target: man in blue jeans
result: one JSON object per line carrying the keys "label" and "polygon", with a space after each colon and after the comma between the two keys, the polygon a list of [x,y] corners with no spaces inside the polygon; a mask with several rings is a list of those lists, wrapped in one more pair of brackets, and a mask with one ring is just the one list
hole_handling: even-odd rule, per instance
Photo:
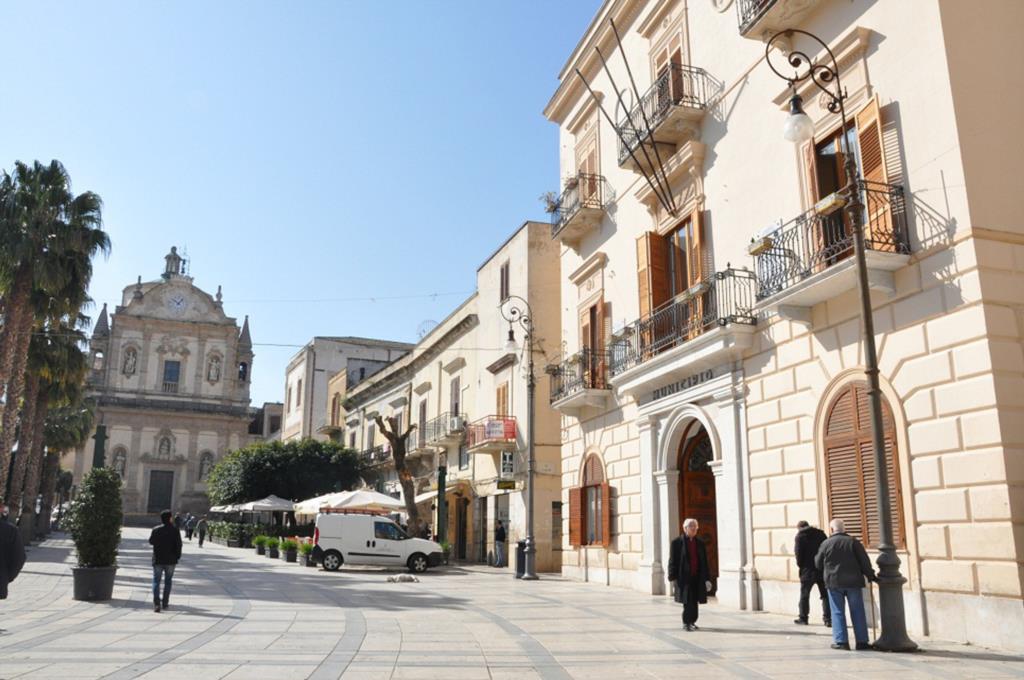
{"label": "man in blue jeans", "polygon": [[827,589],[831,611],[833,640],[832,649],[850,650],[844,609],[848,602],[853,626],[857,650],[865,650],[873,648],[868,639],[868,633],[863,598],[864,579],[874,582],[878,580],[863,545],[855,538],[846,534],[843,520],[836,518],[830,522],[831,536],[822,543],[815,557],[815,566],[822,575]]}
{"label": "man in blue jeans", "polygon": [[504,567],[506,559],[505,557],[506,551],[506,531],[502,521],[498,520],[495,532],[495,567]]}
{"label": "man in blue jeans", "polygon": [[[182,539],[179,531],[172,522],[172,514],[170,510],[166,510],[161,513],[161,524],[152,530],[149,542],[153,547],[153,575],[152,584],[154,607],[155,613],[168,608],[174,570],[177,563],[180,559],[182,551]],[[161,577],[164,584],[162,599],[160,591]]]}

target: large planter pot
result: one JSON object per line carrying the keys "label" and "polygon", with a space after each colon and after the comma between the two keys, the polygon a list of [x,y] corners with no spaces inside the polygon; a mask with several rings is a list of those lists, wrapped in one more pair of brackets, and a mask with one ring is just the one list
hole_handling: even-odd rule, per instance
{"label": "large planter pot", "polygon": [[315,568],[317,567],[317,565],[311,554],[303,554],[301,562],[303,566]]}
{"label": "large planter pot", "polygon": [[255,547],[256,551],[256,555],[265,555],[266,553],[266,547],[263,545],[259,545]]}
{"label": "large planter pot", "polygon": [[289,550],[285,552],[285,556],[286,562],[293,563],[297,562],[297,550]]}
{"label": "large planter pot", "polygon": [[276,548],[271,548],[268,550],[268,554],[269,558],[274,559],[278,559],[279,557],[279,550]]}
{"label": "large planter pot", "polygon": [[111,599],[117,569],[116,565],[108,567],[73,567],[73,599],[83,601],[102,601]]}

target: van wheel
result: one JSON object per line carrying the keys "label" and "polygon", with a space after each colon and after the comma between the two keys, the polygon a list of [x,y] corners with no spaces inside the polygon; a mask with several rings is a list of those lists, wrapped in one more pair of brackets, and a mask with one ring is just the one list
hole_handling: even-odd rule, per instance
{"label": "van wheel", "polygon": [[343,563],[342,555],[337,550],[329,550],[324,553],[322,560],[323,568],[329,571],[337,571]]}
{"label": "van wheel", "polygon": [[409,559],[407,564],[410,571],[414,573],[424,573],[428,567],[428,561],[426,556],[421,553],[414,553]]}

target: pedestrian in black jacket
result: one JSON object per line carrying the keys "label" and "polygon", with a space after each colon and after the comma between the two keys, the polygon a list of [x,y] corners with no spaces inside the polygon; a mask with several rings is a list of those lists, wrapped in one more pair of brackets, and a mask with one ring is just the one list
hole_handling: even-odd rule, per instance
{"label": "pedestrian in black jacket", "polygon": [[850,650],[845,615],[845,604],[849,604],[851,621],[854,629],[857,650],[872,649],[868,639],[867,623],[863,599],[864,578],[874,583],[877,579],[865,549],[857,539],[845,533],[844,521],[835,517],[830,523],[832,535],[822,543],[815,557],[815,566],[822,574],[829,595],[832,619],[833,649]]}
{"label": "pedestrian in black jacket", "polygon": [[696,624],[699,614],[699,604],[707,603],[707,594],[712,588],[709,578],[709,571],[705,546],[701,539],[697,537],[698,521],[689,517],[683,524],[683,534],[673,540],[670,546],[670,555],[668,567],[668,580],[675,583],[675,601],[683,604],[682,622],[686,631],[699,630]]}
{"label": "pedestrian in black jacket", "polygon": [[18,529],[6,520],[6,507],[0,505],[0,555],[0,600],[8,598],[8,586],[19,574],[26,560],[26,555]]}
{"label": "pedestrian in black jacket", "polygon": [[824,625],[831,626],[831,616],[827,593],[822,574],[815,566],[815,557],[821,544],[827,539],[826,534],[820,529],[810,525],[805,520],[797,523],[798,530],[794,543],[794,554],[799,571],[800,584],[799,617],[793,621],[798,624],[807,625],[809,614],[809,598],[811,590],[817,586],[821,601]]}
{"label": "pedestrian in black jacket", "polygon": [[[162,524],[152,530],[149,542],[153,547],[153,574],[152,585],[155,613],[168,608],[173,576],[176,564],[180,559],[182,551],[182,541],[180,532],[172,522],[172,514],[170,510],[166,510],[161,513]],[[163,577],[164,585],[162,599],[160,592],[161,577]]]}

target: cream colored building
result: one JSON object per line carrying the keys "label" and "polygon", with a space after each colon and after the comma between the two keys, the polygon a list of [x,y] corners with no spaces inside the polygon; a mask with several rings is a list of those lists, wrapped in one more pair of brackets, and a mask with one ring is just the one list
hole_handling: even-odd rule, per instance
{"label": "cream colored building", "polygon": [[331,435],[330,427],[341,421],[340,404],[344,397],[344,390],[338,398],[328,391],[328,383],[337,373],[349,376],[348,381],[356,381],[372,374],[409,351],[412,345],[405,343],[357,337],[325,337],[317,336],[292,357],[286,369],[284,395],[283,423],[281,437],[285,441],[310,437],[325,439]]}
{"label": "cream colored building", "polygon": [[[88,396],[96,402],[96,422],[105,426],[105,464],[117,470],[124,481],[123,500],[126,522],[144,521],[151,524],[153,515],[165,509],[203,513],[208,507],[205,479],[211,467],[229,451],[250,442],[250,394],[253,354],[247,316],[240,330],[235,319],[225,314],[220,288],[213,297],[196,286],[173,247],[160,279],[126,286],[121,303],[109,317],[105,304],[97,320],[90,343],[93,370],[87,382]],[[73,469],[76,486],[93,464],[96,442],[92,439],[76,453]]]}
{"label": "cream colored building", "polygon": [[[667,550],[684,517],[696,517],[709,544],[719,603],[742,609],[796,612],[799,584],[791,546],[799,519],[823,526],[836,515],[872,548],[878,536],[858,301],[849,226],[829,195],[842,185],[841,123],[809,80],[798,86],[815,126],[815,140],[795,148],[781,136],[791,91],[765,64],[765,38],[790,27],[820,35],[837,56],[863,188],[869,272],[886,420],[894,519],[910,633],[1024,650],[1024,355],[1024,224],[1012,205],[1011,164],[1023,144],[1011,131],[1024,116],[1020,88],[1024,55],[1015,34],[1024,23],[1024,4],[1010,1],[827,2],[823,0],[608,0],[565,64],[544,115],[559,126],[562,191],[552,236],[562,245],[562,342],[577,356],[559,369],[565,387],[551,396],[562,417],[565,575],[665,594]],[[820,49],[798,36],[788,48],[817,56]],[[577,72],[586,78],[613,123],[604,117]],[[625,52],[620,54],[609,19],[614,19]]]}
{"label": "cream colored building", "polygon": [[420,509],[437,533],[438,466],[446,468],[447,539],[455,560],[493,562],[494,531],[498,518],[507,525],[509,545],[526,538],[527,398],[523,328],[516,325],[519,352],[506,351],[509,324],[501,314],[521,298],[530,304],[535,330],[534,353],[537,397],[535,443],[535,530],[538,571],[556,571],[560,564],[561,531],[559,418],[548,406],[549,378],[543,368],[559,354],[559,276],[557,244],[550,239],[550,225],[527,221],[477,270],[477,291],[419,341],[410,353],[348,391],[345,441],[362,451],[375,470],[372,481],[399,498],[401,493],[385,439],[372,419],[376,415],[397,417],[403,430],[411,423],[417,426],[410,437],[408,461],[416,480]]}

